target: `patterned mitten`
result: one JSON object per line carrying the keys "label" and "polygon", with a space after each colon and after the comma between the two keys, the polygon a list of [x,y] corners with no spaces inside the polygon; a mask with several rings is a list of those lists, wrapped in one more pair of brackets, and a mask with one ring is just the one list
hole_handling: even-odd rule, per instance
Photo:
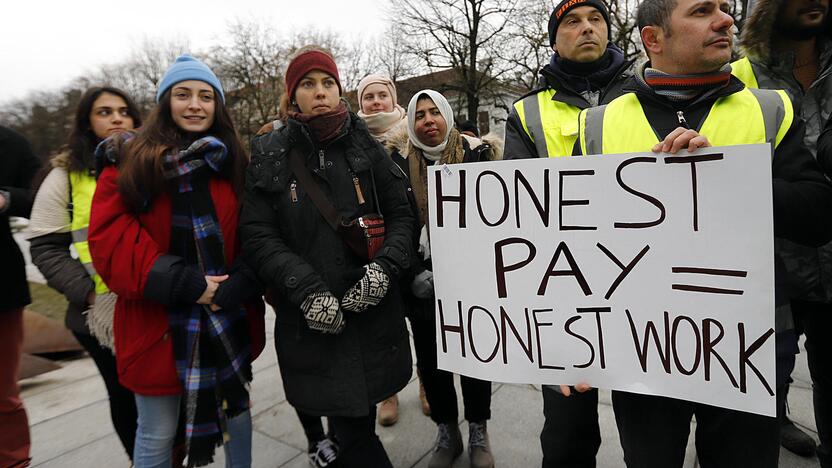
{"label": "patterned mitten", "polygon": [[342,299],[341,304],[344,309],[356,312],[362,312],[372,306],[376,305],[383,299],[387,292],[389,285],[389,278],[380,265],[374,262],[365,266],[365,274],[358,282],[347,291]]}
{"label": "patterned mitten", "polygon": [[345,320],[339,306],[338,299],[328,291],[310,293],[300,306],[304,314],[308,327],[312,330],[330,334],[339,334],[343,329],[345,325]]}

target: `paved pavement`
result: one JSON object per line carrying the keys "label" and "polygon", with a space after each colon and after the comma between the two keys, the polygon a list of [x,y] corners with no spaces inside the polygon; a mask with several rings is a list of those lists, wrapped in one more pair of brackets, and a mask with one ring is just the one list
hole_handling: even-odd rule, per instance
{"label": "paved pavement", "polygon": [[[31,425],[33,466],[46,468],[95,467],[128,467],[129,463],[112,429],[104,385],[91,359],[81,358],[60,363],[64,368],[22,381],[23,394]],[[253,449],[254,467],[309,467],[305,453],[306,441],[294,412],[285,399],[273,345],[269,340],[263,355],[254,363],[255,375],[252,387],[254,432]],[[489,429],[493,452],[499,467],[523,468],[540,466],[541,459],[538,436],[542,426],[542,400],[539,387],[529,385],[495,384],[493,388],[492,417]],[[426,467],[435,434],[435,425],[419,411],[418,382],[414,379],[400,394],[400,418],[397,424],[388,428],[378,427],[378,433],[396,467]],[[624,466],[608,392],[603,392],[599,409],[603,440],[598,459],[598,468]],[[803,353],[794,374],[796,380],[790,393],[792,418],[816,436],[812,413],[810,383]],[[819,467],[817,460],[800,458],[783,450],[780,467],[799,468]],[[689,447],[685,468],[697,467],[693,447]],[[467,458],[463,454],[454,467],[468,467]],[[220,450],[214,466],[225,466]],[[463,438],[467,440],[467,426],[460,420]]]}

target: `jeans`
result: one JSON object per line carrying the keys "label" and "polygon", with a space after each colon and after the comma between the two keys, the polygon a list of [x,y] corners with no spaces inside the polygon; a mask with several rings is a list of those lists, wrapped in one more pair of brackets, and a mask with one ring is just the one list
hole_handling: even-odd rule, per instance
{"label": "jeans", "polygon": [[[138,412],[138,424],[134,452],[134,468],[170,468],[172,461],[172,449],[179,421],[180,409],[180,396],[145,396],[136,394],[136,404]],[[224,446],[226,461],[225,468],[246,468],[251,466],[252,427],[250,410],[228,420],[228,431],[231,439]]]}

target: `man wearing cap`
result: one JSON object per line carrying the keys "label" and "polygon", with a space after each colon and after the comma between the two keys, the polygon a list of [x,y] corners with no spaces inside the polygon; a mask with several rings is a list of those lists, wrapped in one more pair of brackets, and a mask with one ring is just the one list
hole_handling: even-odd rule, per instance
{"label": "man wearing cap", "polygon": [[548,25],[548,31],[550,46],[554,52],[549,63],[540,70],[540,87],[515,102],[508,119],[506,130],[505,159],[570,156],[577,133],[577,116],[580,110],[607,102],[621,94],[621,86],[631,74],[633,61],[627,61],[619,47],[609,41],[610,28],[607,8],[601,0],[563,0],[552,12]]}
{"label": "man wearing cap", "polygon": [[[621,88],[631,74],[633,61],[627,61],[619,47],[609,41],[609,18],[606,6],[599,0],[563,0],[552,12],[548,25],[550,46],[554,52],[549,63],[540,70],[541,79],[539,88],[515,102],[507,122],[504,159],[570,156],[577,137],[579,111],[608,102],[621,94]],[[597,412],[598,392],[593,390],[566,399],[556,387],[543,386],[545,424],[541,436],[544,467],[593,467],[601,439]]]}

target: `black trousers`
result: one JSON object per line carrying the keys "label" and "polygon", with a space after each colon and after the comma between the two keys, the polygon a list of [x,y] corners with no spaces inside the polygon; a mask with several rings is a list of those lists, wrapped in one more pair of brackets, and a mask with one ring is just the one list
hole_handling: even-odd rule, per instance
{"label": "black trousers", "polygon": [[792,301],[792,309],[806,336],[805,344],[809,369],[812,380],[814,411],[820,444],[818,448],[818,457],[822,468],[832,468],[832,304],[819,303],[802,301]]}
{"label": "black trousers", "polygon": [[584,393],[572,392],[571,397],[565,397],[551,386],[543,386],[543,410],[545,421],[540,437],[543,455],[542,468],[594,468],[596,464],[596,456],[601,443],[601,438],[598,420],[598,389],[593,389]]}
{"label": "black trousers", "polygon": [[695,443],[701,468],[777,468],[779,455],[779,424],[776,418],[726,409],[713,406],[670,398],[613,391],[612,399],[626,464],[631,468],[671,468],[683,466],[692,416],[696,417]]}
{"label": "black trousers", "polygon": [[[415,319],[410,321],[417,360],[417,365],[425,391],[425,395],[431,408],[431,419],[438,424],[456,424],[458,420],[458,408],[456,391],[454,385],[454,374],[437,368],[435,320],[429,319]],[[490,419],[491,387],[491,382],[460,375],[465,419],[470,422],[483,422]]]}
{"label": "black trousers", "polygon": [[132,461],[137,424],[137,412],[134,394],[119,383],[117,374],[115,357],[110,350],[100,345],[97,339],[90,335],[72,332],[77,340],[93,359],[105,384],[108,393],[110,410],[112,423],[121,443]]}
{"label": "black trousers", "polygon": [[364,468],[368,467],[381,468],[392,468],[392,464],[380,440],[375,432],[376,407],[372,405],[369,416],[358,418],[336,417],[330,417],[329,420],[339,444],[338,461],[338,466],[348,468]]}

